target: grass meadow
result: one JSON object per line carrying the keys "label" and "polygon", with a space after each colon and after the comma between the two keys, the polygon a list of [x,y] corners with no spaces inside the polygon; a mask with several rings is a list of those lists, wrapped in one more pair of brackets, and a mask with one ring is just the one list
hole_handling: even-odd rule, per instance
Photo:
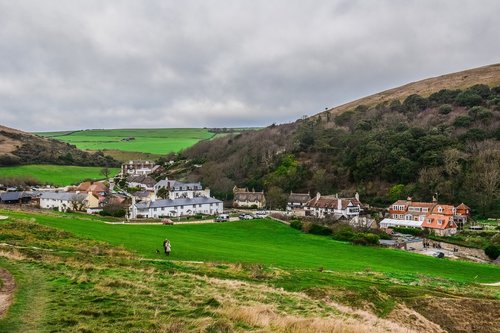
{"label": "grass meadow", "polygon": [[31,215],[41,224],[71,232],[79,236],[95,240],[107,242],[115,246],[121,246],[142,256],[153,259],[158,258],[157,249],[161,250],[162,240],[168,238],[172,244],[172,260],[212,262],[234,262],[260,264],[289,268],[321,269],[344,272],[370,271],[400,274],[419,274],[452,279],[463,282],[500,282],[500,268],[495,266],[456,261],[438,259],[397,250],[359,246],[333,240],[329,238],[302,233],[283,224],[270,220],[246,221],[218,224],[176,225],[172,226],[154,225],[112,225],[103,223],[98,220],[89,221],[87,217],[74,218],[75,214],[55,216]]}
{"label": "grass meadow", "polygon": [[[440,332],[435,323],[450,333],[472,325],[477,333],[495,332],[494,317],[498,308],[498,289],[477,283],[498,281],[500,267],[431,258],[400,251],[350,245],[324,237],[304,234],[283,224],[269,220],[197,225],[152,226],[118,225],[104,224],[100,217],[74,213],[34,212],[0,209],[0,215],[8,216],[7,220],[0,221],[0,266],[8,270],[15,277],[17,286],[14,302],[6,316],[0,319],[0,332],[241,332],[287,332],[291,333],[334,332],[368,333],[395,332]],[[155,253],[167,236],[172,242],[172,257]]]}
{"label": "grass meadow", "polygon": [[[24,166],[0,167],[0,179],[4,177],[7,178],[18,177],[20,178],[27,177],[35,179],[42,184],[52,184],[58,186],[63,186],[77,184],[85,179],[102,179],[103,177],[99,172],[103,169],[99,167],[63,166],[59,165],[22,165]],[[118,168],[110,168],[110,175],[118,174],[119,170]]]}
{"label": "grass meadow", "polygon": [[[159,155],[164,155],[172,152],[176,152],[189,147],[202,140],[208,140],[216,136],[206,129],[196,128],[166,128],[164,129],[121,129],[99,130],[85,130],[70,132],[45,132],[36,134],[49,137],[76,145],[78,148],[86,150],[105,150],[131,152],[138,152]],[[122,140],[126,138],[134,138],[134,140],[126,141]]]}

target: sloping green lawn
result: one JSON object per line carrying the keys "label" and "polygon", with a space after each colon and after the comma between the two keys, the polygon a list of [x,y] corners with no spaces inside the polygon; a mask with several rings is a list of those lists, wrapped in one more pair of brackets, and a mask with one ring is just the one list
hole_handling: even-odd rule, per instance
{"label": "sloping green lawn", "polygon": [[[96,180],[105,178],[100,173],[103,167],[60,166],[60,165],[22,165],[24,166],[4,167],[0,167],[0,178],[5,177],[30,177],[34,178],[43,184],[52,184],[57,186],[61,186],[77,184],[86,179],[92,179]],[[119,172],[119,168],[110,168],[110,176],[114,175]]]}
{"label": "sloping green lawn", "polygon": [[[132,152],[137,152],[157,154],[167,154],[171,152],[176,152],[189,147],[200,141],[212,138],[216,135],[210,132],[206,129],[196,128],[167,128],[163,129],[123,129],[101,130],[89,130],[70,132],[54,132],[36,133],[36,134],[49,137],[76,145],[78,148],[88,150],[116,150]],[[127,142],[122,140],[128,138],[135,138]]]}
{"label": "sloping green lawn", "polygon": [[237,222],[214,224],[163,226],[159,225],[140,226],[132,225],[111,225],[100,222],[98,218],[72,214],[53,215],[16,213],[5,211],[0,211],[3,215],[35,217],[37,222],[45,225],[63,229],[84,237],[108,242],[134,251],[147,258],[164,258],[163,254],[157,254],[156,250],[161,250],[163,239],[168,238],[172,244],[171,260],[257,263],[286,268],[322,269],[343,272],[361,272],[366,270],[378,272],[405,274],[419,274],[452,279],[464,282],[500,282],[500,267],[490,265],[438,259],[397,250],[358,246],[336,241],[326,237],[304,234],[285,225],[269,220]]}

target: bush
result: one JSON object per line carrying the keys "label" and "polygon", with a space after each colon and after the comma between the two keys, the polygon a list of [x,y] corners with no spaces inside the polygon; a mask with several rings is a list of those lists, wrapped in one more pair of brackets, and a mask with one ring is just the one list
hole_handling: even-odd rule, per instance
{"label": "bush", "polygon": [[423,230],[421,229],[412,228],[396,227],[392,227],[394,228],[390,228],[395,232],[396,232],[404,234],[409,234],[415,236],[422,236],[423,234]]}
{"label": "bush", "polygon": [[496,260],[500,254],[500,246],[496,245],[488,245],[484,250],[485,254],[492,260]]}
{"label": "bush", "polygon": [[466,116],[458,116],[454,121],[453,125],[456,127],[469,127],[472,122],[472,120],[470,117]]}
{"label": "bush", "polygon": [[300,230],[302,230],[302,226],[303,226],[302,222],[299,220],[294,220],[290,222],[290,226],[295,229]]}
{"label": "bush", "polygon": [[481,96],[471,91],[464,91],[457,95],[457,96],[455,100],[458,105],[471,107],[481,105],[482,101],[483,101]]}
{"label": "bush", "polygon": [[439,107],[439,113],[442,114],[448,114],[453,111],[453,110],[452,106],[448,104],[444,104]]}
{"label": "bush", "polygon": [[412,94],[405,99],[403,103],[404,108],[408,111],[422,111],[426,109],[428,105],[428,103],[426,99],[421,96],[417,94]]}
{"label": "bush", "polygon": [[377,245],[379,242],[379,236],[375,234],[371,233],[359,233],[354,236],[354,237],[352,241],[354,244],[361,245]]}
{"label": "bush", "polygon": [[317,235],[330,235],[332,234],[332,230],[330,228],[326,227],[317,224],[313,224],[310,226],[309,233]]}

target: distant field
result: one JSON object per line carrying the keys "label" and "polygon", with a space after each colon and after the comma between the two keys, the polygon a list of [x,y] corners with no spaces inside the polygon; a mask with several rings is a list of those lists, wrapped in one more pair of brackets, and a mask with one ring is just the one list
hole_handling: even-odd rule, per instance
{"label": "distant field", "polygon": [[[202,140],[207,140],[213,138],[217,134],[209,132],[207,129],[193,128],[175,128],[170,129],[124,129],[102,130],[87,130],[71,132],[66,131],[62,132],[45,132],[36,134],[49,137],[76,145],[78,148],[86,150],[113,150],[118,151],[148,153],[159,155],[179,151],[189,147]],[[127,138],[135,138],[127,142],[123,140]]]}
{"label": "distant field", "polygon": [[[101,179],[104,177],[100,173],[103,167],[89,167],[71,166],[49,165],[23,165],[25,166],[4,167],[0,167],[0,178],[5,177],[31,177],[36,179],[43,184],[51,184],[61,186],[76,184],[85,179]],[[110,168],[110,175],[118,174],[119,169],[117,168]]]}
{"label": "distant field", "polygon": [[109,225],[99,222],[91,223],[74,218],[70,215],[66,218],[62,217],[58,218],[31,214],[38,222],[48,226],[60,228],[90,239],[105,241],[118,246],[123,246],[146,257],[157,258],[156,249],[161,249],[163,238],[169,238],[172,243],[172,259],[178,260],[222,262],[236,262],[257,263],[287,268],[317,269],[321,267],[327,270],[349,272],[368,270],[378,272],[404,274],[421,274],[449,278],[465,282],[477,281],[486,282],[498,282],[500,275],[500,268],[489,265],[438,259],[396,250],[358,246],[332,240],[331,238],[304,234],[285,225],[270,220],[238,222],[215,224],[166,226],[160,225],[147,226],[127,225]]}

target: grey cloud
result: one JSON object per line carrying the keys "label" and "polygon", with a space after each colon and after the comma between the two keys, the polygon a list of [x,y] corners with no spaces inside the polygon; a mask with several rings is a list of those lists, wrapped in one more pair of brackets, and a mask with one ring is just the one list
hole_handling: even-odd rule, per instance
{"label": "grey cloud", "polygon": [[500,3],[496,1],[399,1],[395,0],[373,1],[159,1],[16,1],[0,0],[0,124],[27,130],[54,130],[88,128],[139,127],[263,126],[275,122],[287,122],[363,96],[419,79],[497,62],[500,49],[498,38]]}

